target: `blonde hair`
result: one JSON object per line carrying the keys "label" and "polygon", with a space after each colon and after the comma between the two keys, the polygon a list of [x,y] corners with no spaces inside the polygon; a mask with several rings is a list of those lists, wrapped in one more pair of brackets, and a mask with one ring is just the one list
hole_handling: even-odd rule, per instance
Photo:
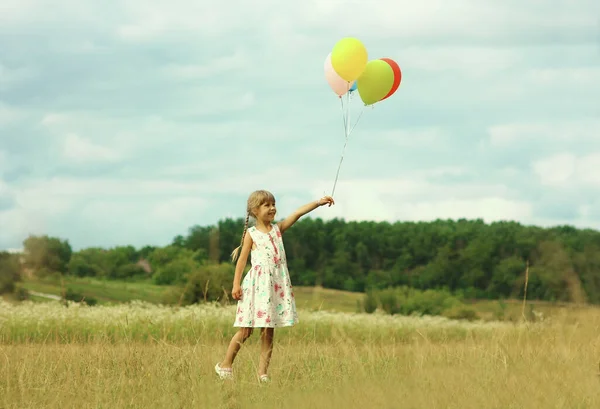
{"label": "blonde hair", "polygon": [[244,228],[239,246],[231,252],[232,261],[235,262],[239,256],[240,251],[242,247],[248,227],[250,217],[255,216],[252,212],[263,204],[271,202],[275,203],[274,195],[270,192],[265,190],[258,190],[251,193],[248,198],[247,203],[246,215]]}

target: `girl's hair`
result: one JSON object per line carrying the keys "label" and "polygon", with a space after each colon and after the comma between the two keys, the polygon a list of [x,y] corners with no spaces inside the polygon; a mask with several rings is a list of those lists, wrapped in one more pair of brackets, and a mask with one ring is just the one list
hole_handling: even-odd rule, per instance
{"label": "girl's hair", "polygon": [[235,262],[238,257],[244,241],[248,226],[249,222],[249,218],[254,216],[252,211],[256,209],[265,203],[271,202],[275,203],[275,199],[272,193],[268,191],[264,190],[258,190],[251,193],[247,201],[247,205],[245,223],[240,245],[231,253],[232,261]]}

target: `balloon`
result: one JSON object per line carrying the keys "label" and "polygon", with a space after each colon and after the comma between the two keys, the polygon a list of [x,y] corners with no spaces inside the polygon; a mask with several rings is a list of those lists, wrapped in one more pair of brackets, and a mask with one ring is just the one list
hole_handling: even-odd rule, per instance
{"label": "balloon", "polygon": [[393,69],[390,64],[385,61],[380,59],[369,61],[362,75],[358,78],[357,83],[358,91],[361,98],[365,105],[371,105],[381,100],[388,95],[394,84],[395,78]]}
{"label": "balloon", "polygon": [[381,58],[381,59],[389,64],[393,70],[394,74],[394,80],[393,85],[391,89],[386,96],[381,99],[382,100],[383,100],[389,97],[395,93],[399,86],[401,81],[402,75],[400,68],[396,62],[391,59],[387,58]]}
{"label": "balloon", "polygon": [[352,92],[356,90],[357,88],[357,83],[355,80],[349,90],[349,92]]}
{"label": "balloon", "polygon": [[331,52],[327,57],[324,64],[325,77],[330,86],[335,93],[339,96],[341,96],[348,92],[350,86],[349,82],[343,79],[336,73],[331,64]]}
{"label": "balloon", "polygon": [[356,80],[364,70],[368,61],[368,54],[364,45],[357,38],[344,38],[335,44],[331,54],[331,59],[332,65],[337,74],[343,79],[349,82]]}

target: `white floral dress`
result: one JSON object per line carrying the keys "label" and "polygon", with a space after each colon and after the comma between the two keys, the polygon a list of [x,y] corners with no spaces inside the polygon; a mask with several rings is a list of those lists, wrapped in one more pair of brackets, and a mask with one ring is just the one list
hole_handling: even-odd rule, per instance
{"label": "white floral dress", "polygon": [[293,290],[287,266],[287,261],[281,233],[277,225],[273,224],[269,233],[261,232],[254,227],[250,227],[247,232],[251,235],[254,244],[251,253],[251,268],[244,278],[241,286],[243,291],[242,298],[238,302],[234,327],[285,327],[294,325],[298,320]]}

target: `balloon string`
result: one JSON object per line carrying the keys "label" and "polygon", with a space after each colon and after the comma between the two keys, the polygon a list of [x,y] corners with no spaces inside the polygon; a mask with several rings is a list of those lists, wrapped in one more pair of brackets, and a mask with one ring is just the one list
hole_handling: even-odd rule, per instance
{"label": "balloon string", "polygon": [[[344,119],[345,141],[343,148],[334,183],[331,196],[334,197],[335,190],[339,176],[340,169],[344,158],[344,155],[350,133],[348,129],[349,125],[349,102],[350,94],[348,91],[347,94],[346,113]],[[359,118],[360,120],[360,115]]]}
{"label": "balloon string", "polygon": [[[346,138],[348,138],[349,134],[349,117],[350,97],[350,93],[351,92],[347,91],[346,109],[345,122],[345,128]],[[349,83],[348,86],[349,88]]]}
{"label": "balloon string", "polygon": [[333,197],[335,192],[335,188],[339,177],[339,174],[342,162],[343,162],[344,154],[345,149],[347,144],[347,138],[346,138],[343,149],[342,153],[338,167],[337,171],[331,196]]}
{"label": "balloon string", "polygon": [[[352,127],[349,132],[346,132],[346,136],[345,141],[337,171],[332,193],[332,197],[335,192],[335,188],[339,177],[340,168],[344,158],[344,155],[349,136],[351,135],[354,129],[358,124],[364,112],[364,107],[363,107],[355,123]],[[347,127],[348,117],[346,117],[345,128],[347,131]]]}
{"label": "balloon string", "polygon": [[340,95],[339,99],[340,99],[341,108],[343,123],[345,134],[347,133],[346,116],[345,112],[344,111],[344,106],[343,99]]}
{"label": "balloon string", "polygon": [[349,136],[353,131],[355,127],[356,127],[360,120],[364,111],[364,106],[360,113],[357,119],[357,120],[350,130],[348,134]]}

